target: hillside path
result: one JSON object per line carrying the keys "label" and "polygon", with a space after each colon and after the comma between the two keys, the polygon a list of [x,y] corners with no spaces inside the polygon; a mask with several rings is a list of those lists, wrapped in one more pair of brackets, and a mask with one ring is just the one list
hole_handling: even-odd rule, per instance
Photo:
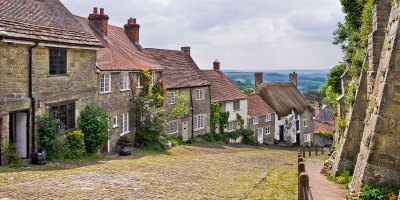
{"label": "hillside path", "polygon": [[326,177],[322,174],[320,172],[323,167],[323,161],[319,159],[315,159],[311,158],[306,160],[305,165],[306,171],[309,175],[310,187],[313,197],[314,200],[346,200],[346,190],[342,188],[344,187],[341,185],[339,185],[332,182],[328,181]]}

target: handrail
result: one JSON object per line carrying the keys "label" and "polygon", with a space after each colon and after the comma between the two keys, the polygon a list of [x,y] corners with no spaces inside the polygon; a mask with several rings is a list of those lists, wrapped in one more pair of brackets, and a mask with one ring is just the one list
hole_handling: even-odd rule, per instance
{"label": "handrail", "polygon": [[300,148],[299,150],[298,157],[298,199],[301,200],[313,200],[313,196],[309,185],[309,177],[307,173],[305,171],[305,166],[304,161],[302,155],[304,155],[304,148]]}

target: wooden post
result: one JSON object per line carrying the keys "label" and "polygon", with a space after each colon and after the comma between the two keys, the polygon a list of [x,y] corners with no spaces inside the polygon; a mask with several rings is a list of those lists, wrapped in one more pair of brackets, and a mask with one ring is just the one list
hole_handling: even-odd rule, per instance
{"label": "wooden post", "polygon": [[300,175],[300,173],[305,172],[305,166],[304,162],[300,162],[298,165],[298,175]]}
{"label": "wooden post", "polygon": [[324,155],[324,148],[323,146],[321,151],[322,155]]}
{"label": "wooden post", "polygon": [[305,146],[304,148],[303,146],[302,151],[303,158],[306,158],[305,151]]}
{"label": "wooden post", "polygon": [[305,172],[301,172],[303,173],[300,173],[299,177],[299,181],[298,196],[298,200],[304,200],[306,199],[306,195],[307,195],[309,194],[305,194],[305,188],[309,187],[308,186],[308,182],[309,182],[308,178],[308,174]]}
{"label": "wooden post", "polygon": [[315,154],[318,155],[318,146],[315,146]]}
{"label": "wooden post", "polygon": [[310,158],[311,156],[311,147],[308,147],[309,153]]}

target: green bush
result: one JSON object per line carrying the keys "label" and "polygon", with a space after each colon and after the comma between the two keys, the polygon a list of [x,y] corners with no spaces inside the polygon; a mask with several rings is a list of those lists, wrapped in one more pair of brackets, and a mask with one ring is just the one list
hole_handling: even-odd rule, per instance
{"label": "green bush", "polygon": [[167,135],[166,138],[167,141],[171,141],[173,147],[174,146],[178,146],[183,144],[184,143],[182,139],[178,137],[176,137],[172,135]]}
{"label": "green bush", "polygon": [[242,138],[242,143],[250,145],[255,145],[257,143],[255,134],[253,130],[249,129],[243,129],[242,133],[243,139]]}
{"label": "green bush", "polygon": [[6,156],[8,159],[8,165],[11,167],[21,167],[23,162],[22,161],[21,157],[17,151],[16,150],[16,145],[13,143],[9,143],[7,146],[6,152]]}
{"label": "green bush", "polygon": [[392,186],[384,185],[380,185],[374,186],[364,185],[361,189],[359,199],[366,200],[393,200],[397,199],[397,195],[399,191],[399,188],[396,188]]}
{"label": "green bush", "polygon": [[348,169],[345,168],[341,171],[340,176],[329,176],[327,177],[329,181],[334,182],[337,184],[342,184],[347,186],[351,181],[352,178],[351,173]]}
{"label": "green bush", "polygon": [[148,139],[150,140],[145,140],[144,143],[144,149],[153,151],[157,151],[161,152],[166,150],[166,144],[163,142],[159,140],[153,139]]}
{"label": "green bush", "polygon": [[84,135],[84,140],[85,146],[87,153],[96,153],[103,144],[109,138],[110,132],[110,128],[108,122],[108,117],[106,113],[98,106],[94,104],[90,104],[84,108],[80,115],[78,119],[78,124]]}
{"label": "green bush", "polygon": [[54,113],[46,113],[38,117],[37,121],[38,125],[39,144],[46,150],[47,158],[48,160],[52,160],[61,159],[63,156],[63,147],[65,143],[64,130],[64,124],[56,117]]}
{"label": "green bush", "polygon": [[127,147],[132,145],[132,143],[130,139],[127,135],[123,135],[125,136],[121,136],[118,140],[117,145],[121,146],[122,147]]}
{"label": "green bush", "polygon": [[84,136],[83,132],[81,130],[77,130],[67,134],[66,140],[66,144],[67,150],[65,154],[65,157],[69,159],[80,158],[84,155],[85,151]]}

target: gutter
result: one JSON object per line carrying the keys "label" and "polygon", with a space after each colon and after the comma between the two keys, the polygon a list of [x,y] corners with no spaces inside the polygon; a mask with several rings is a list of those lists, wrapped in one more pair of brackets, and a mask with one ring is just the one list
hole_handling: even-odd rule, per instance
{"label": "gutter", "polygon": [[190,94],[191,110],[191,115],[192,113],[191,117],[192,121],[192,127],[191,125],[192,129],[192,133],[191,138],[193,138],[194,134],[194,114],[193,103],[192,92],[193,88],[190,89]]}
{"label": "gutter", "polygon": [[29,97],[31,100],[31,113],[32,111],[31,117],[31,121],[32,143],[32,150],[36,149],[35,148],[35,111],[36,113],[35,106],[35,98],[33,97],[33,93],[32,74],[33,70],[32,63],[32,49],[38,46],[40,44],[36,41],[35,40],[35,44],[28,49],[29,55],[29,73],[28,71],[29,81],[28,85],[29,93]]}

